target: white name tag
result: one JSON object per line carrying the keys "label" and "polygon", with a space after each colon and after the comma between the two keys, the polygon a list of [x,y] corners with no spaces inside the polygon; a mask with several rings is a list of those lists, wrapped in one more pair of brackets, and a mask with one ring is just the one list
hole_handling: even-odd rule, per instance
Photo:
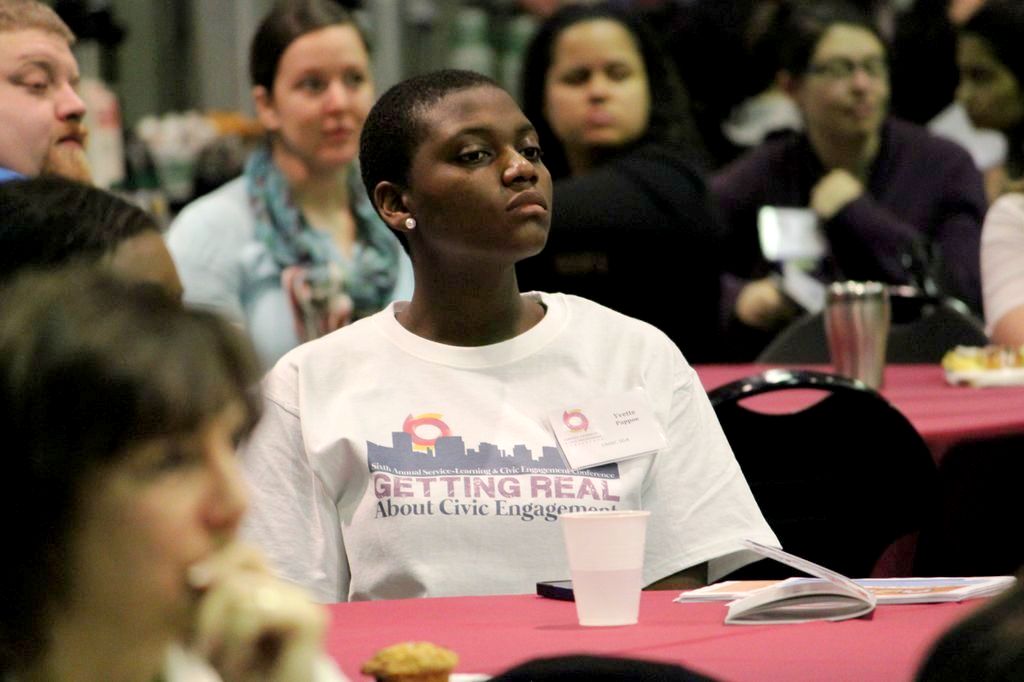
{"label": "white name tag", "polygon": [[590,400],[583,404],[570,406],[549,413],[548,418],[561,450],[572,469],[579,470],[656,452],[665,446],[666,439],[644,389],[638,387],[618,396]]}

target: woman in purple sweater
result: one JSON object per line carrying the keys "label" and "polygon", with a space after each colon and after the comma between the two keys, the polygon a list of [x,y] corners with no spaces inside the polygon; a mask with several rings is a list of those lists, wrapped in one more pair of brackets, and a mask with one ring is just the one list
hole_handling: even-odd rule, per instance
{"label": "woman in purple sweater", "polygon": [[917,284],[933,279],[943,293],[960,299],[980,311],[979,247],[981,222],[987,207],[982,180],[966,151],[955,144],[933,137],[921,127],[887,117],[889,90],[886,48],[870,21],[842,0],[824,0],[792,9],[781,19],[779,83],[796,101],[804,116],[805,132],[768,141],[721,171],[711,183],[728,235],[724,302],[731,316],[735,359],[752,359],[774,334],[800,312],[800,307],[785,294],[758,244],[757,213],[765,205],[809,208],[816,214],[829,248],[816,273],[828,279],[877,280],[894,284]]}

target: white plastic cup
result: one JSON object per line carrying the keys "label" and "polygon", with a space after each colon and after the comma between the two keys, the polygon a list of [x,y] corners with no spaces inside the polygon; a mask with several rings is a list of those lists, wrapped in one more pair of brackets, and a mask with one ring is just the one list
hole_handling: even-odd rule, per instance
{"label": "white plastic cup", "polygon": [[565,540],[566,551],[571,574],[578,621],[581,626],[614,626],[636,624],[638,620],[644,556],[646,525],[650,511],[594,511],[563,514],[559,516]]}

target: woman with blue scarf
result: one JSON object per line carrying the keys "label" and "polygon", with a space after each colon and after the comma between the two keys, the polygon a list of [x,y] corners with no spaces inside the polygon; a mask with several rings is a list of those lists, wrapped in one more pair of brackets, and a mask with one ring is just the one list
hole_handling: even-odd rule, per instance
{"label": "woman with blue scarf", "polygon": [[266,368],[293,347],[381,309],[393,300],[411,297],[411,266],[397,239],[378,218],[361,185],[355,165],[362,125],[375,97],[366,42],[348,13],[330,0],[284,0],[263,19],[251,44],[250,69],[257,115],[268,134],[268,143],[249,158],[242,176],[187,206],[173,223],[167,240],[183,280],[187,304],[212,309],[245,326]]}

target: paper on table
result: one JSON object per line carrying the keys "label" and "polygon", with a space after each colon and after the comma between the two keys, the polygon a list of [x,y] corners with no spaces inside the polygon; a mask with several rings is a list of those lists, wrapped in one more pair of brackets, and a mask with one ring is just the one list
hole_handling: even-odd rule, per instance
{"label": "paper on table", "polygon": [[674,601],[682,603],[689,602],[699,602],[732,601],[744,597],[757,590],[777,585],[789,579],[761,580],[729,580],[682,592]]}
{"label": "paper on table", "polygon": [[[1017,580],[1012,576],[984,576],[980,577],[921,577],[857,579],[853,582],[873,592],[878,604],[903,604],[957,602],[967,599],[993,596],[1013,586]],[[783,580],[758,580],[726,581],[680,594],[676,602],[730,601],[744,597],[757,590],[782,584],[821,582],[818,578],[793,577]]]}
{"label": "paper on table", "polygon": [[1011,588],[1016,582],[1015,576],[983,576],[977,577],[892,578],[886,579],[863,579],[855,582],[872,591],[880,604],[904,604],[950,602],[968,599],[993,596]]}
{"label": "paper on table", "polygon": [[725,624],[798,623],[819,620],[837,621],[860,617],[874,611],[876,601],[873,595],[866,599],[861,595],[838,584],[825,581],[810,581],[786,585],[781,584],[756,591],[741,599],[729,603],[725,620]]}
{"label": "paper on table", "polygon": [[749,549],[809,574],[815,578],[792,578],[781,581],[730,581],[681,594],[675,601],[702,601],[731,599],[725,620],[726,624],[791,623],[818,620],[841,620],[858,617],[871,612],[877,603],[918,603],[959,600],[995,594],[1012,586],[1016,580],[1011,576],[968,578],[916,578],[852,580],[829,569],[776,548],[746,539],[743,544]]}
{"label": "paper on table", "polygon": [[875,595],[843,575],[774,547],[769,546],[747,539],[742,543],[749,549],[821,579],[788,586],[781,584],[758,590],[729,604],[725,622],[729,624],[780,623],[806,622],[813,620],[842,620],[862,616],[874,610],[876,603]]}

